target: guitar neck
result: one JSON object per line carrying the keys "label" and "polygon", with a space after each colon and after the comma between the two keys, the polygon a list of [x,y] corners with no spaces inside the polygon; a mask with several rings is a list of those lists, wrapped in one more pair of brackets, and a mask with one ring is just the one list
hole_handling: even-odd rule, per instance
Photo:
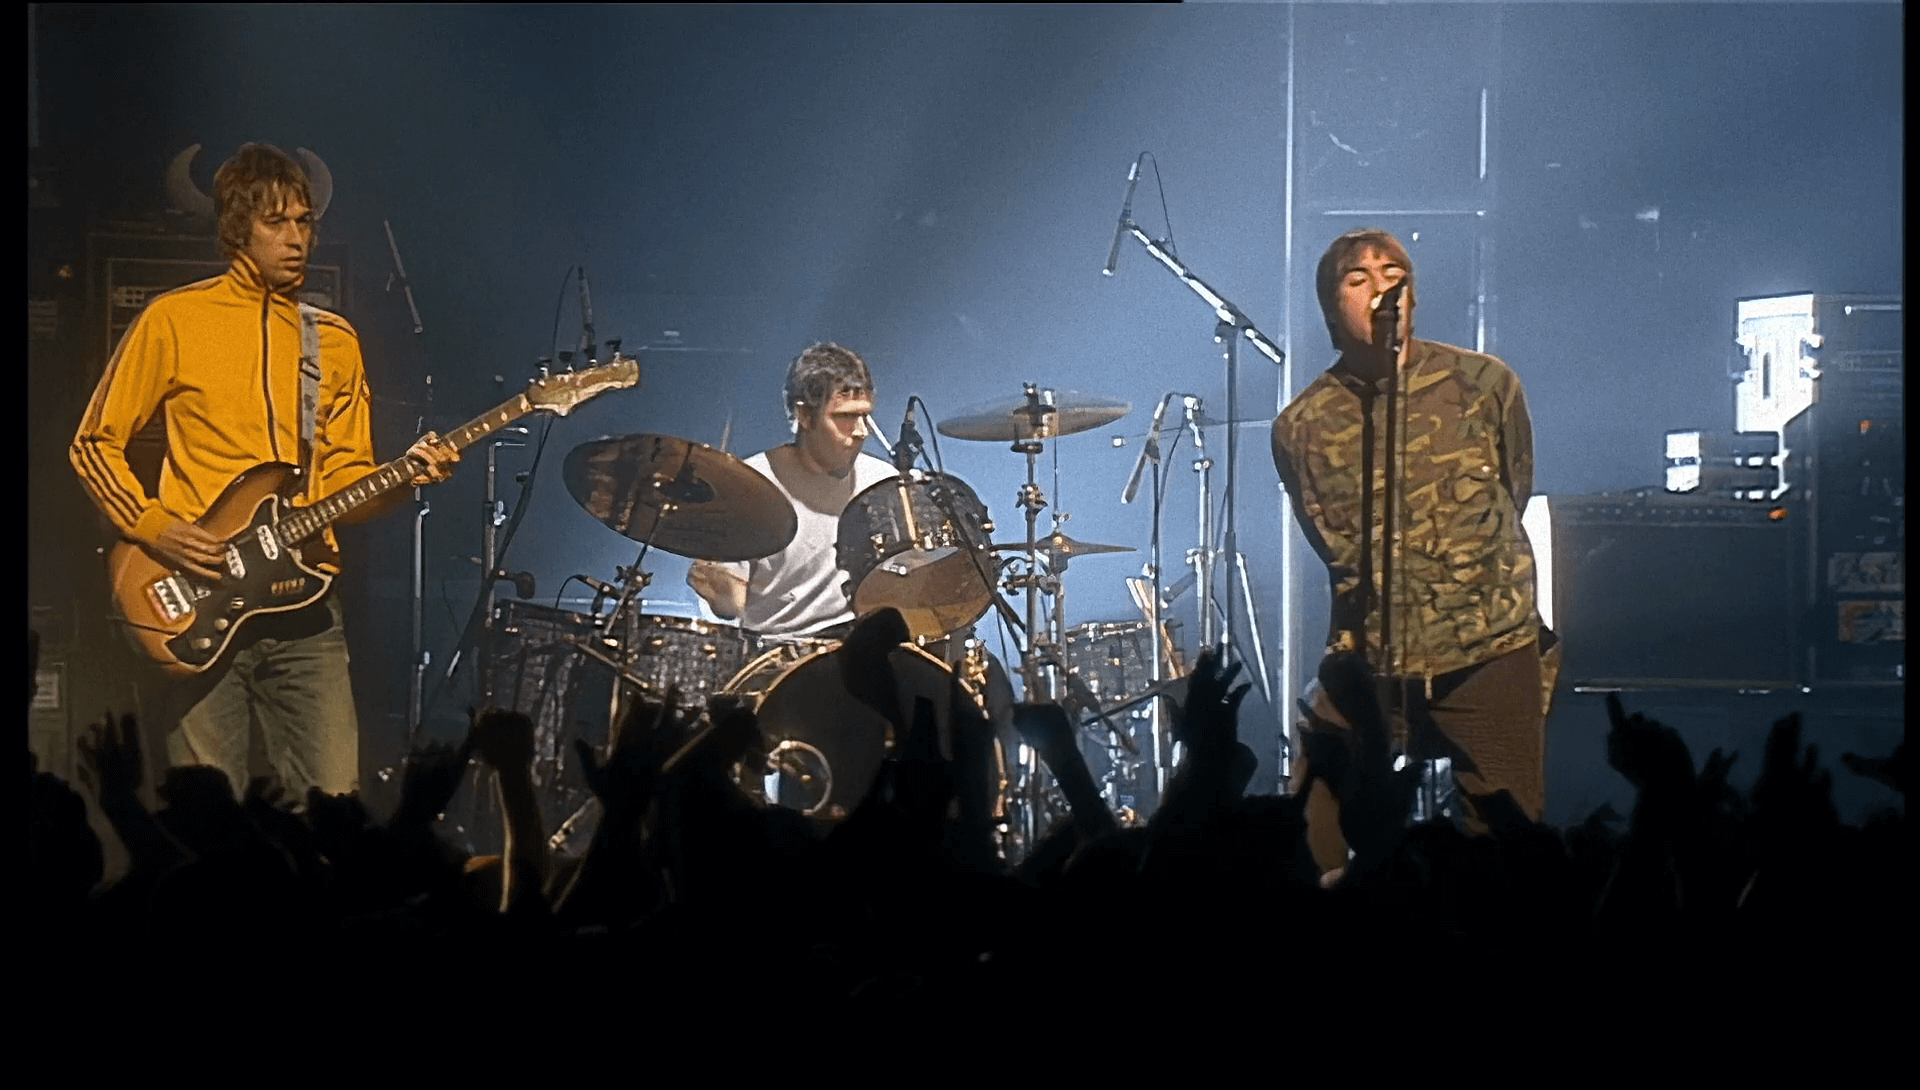
{"label": "guitar neck", "polygon": [[[415,464],[404,455],[385,464],[353,484],[327,496],[309,506],[296,509],[277,524],[282,542],[295,545],[318,535],[336,521],[357,509],[401,488],[410,487],[415,473]],[[443,440],[456,450],[462,450],[514,421],[533,409],[528,395],[520,394],[445,435]]]}

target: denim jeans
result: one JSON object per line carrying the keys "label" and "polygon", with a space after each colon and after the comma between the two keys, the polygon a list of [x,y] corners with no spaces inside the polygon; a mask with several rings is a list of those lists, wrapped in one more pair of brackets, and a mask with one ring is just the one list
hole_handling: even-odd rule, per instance
{"label": "denim jeans", "polygon": [[358,724],[349,676],[349,659],[338,599],[330,594],[324,601],[291,613],[256,616],[239,635],[225,665],[180,687],[173,695],[173,706],[184,709],[168,735],[166,747],[170,766],[210,766],[225,771],[238,798],[248,785],[251,726],[259,724],[267,761],[301,807],[311,786],[330,794],[346,794],[358,790]]}

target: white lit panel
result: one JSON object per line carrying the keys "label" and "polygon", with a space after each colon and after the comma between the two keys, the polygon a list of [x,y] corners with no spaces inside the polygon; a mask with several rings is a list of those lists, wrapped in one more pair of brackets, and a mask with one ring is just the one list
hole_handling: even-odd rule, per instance
{"label": "white lit panel", "polygon": [[1554,629],[1553,570],[1553,546],[1548,497],[1540,494],[1529,498],[1522,520],[1523,530],[1530,544],[1535,564],[1535,595],[1538,611],[1544,624]]}
{"label": "white lit panel", "polygon": [[1746,358],[1747,367],[1735,382],[1735,432],[1777,432],[1813,403],[1818,369],[1812,351],[1820,346],[1815,329],[1815,295],[1803,294],[1738,301],[1736,308],[1736,340]]}

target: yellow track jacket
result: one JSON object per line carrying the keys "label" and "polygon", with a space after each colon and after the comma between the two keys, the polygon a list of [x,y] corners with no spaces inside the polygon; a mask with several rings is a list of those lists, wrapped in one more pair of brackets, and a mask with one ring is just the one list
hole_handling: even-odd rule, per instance
{"label": "yellow track jacket", "polygon": [[[237,475],[264,462],[296,463],[299,456],[301,326],[296,300],[267,290],[253,263],[238,255],[225,274],[178,288],[154,298],[126,332],[100,380],[69,450],[72,464],[95,503],[125,537],[149,545],[172,520],[199,520]],[[347,486],[374,470],[369,396],[357,332],[342,318],[323,311],[319,322],[322,375],[315,425],[314,466],[299,502],[308,503]],[[126,444],[157,412],[163,415],[168,442],[155,498],[147,496],[126,462]],[[337,572],[337,546],[330,530],[323,548],[308,548],[308,560]]]}

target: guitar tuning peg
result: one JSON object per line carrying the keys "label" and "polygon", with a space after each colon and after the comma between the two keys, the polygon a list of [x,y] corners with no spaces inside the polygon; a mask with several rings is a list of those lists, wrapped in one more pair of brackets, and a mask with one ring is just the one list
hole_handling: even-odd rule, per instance
{"label": "guitar tuning peg", "polygon": [[622,340],[618,338],[614,338],[606,341],[609,355],[616,358],[619,357]]}

